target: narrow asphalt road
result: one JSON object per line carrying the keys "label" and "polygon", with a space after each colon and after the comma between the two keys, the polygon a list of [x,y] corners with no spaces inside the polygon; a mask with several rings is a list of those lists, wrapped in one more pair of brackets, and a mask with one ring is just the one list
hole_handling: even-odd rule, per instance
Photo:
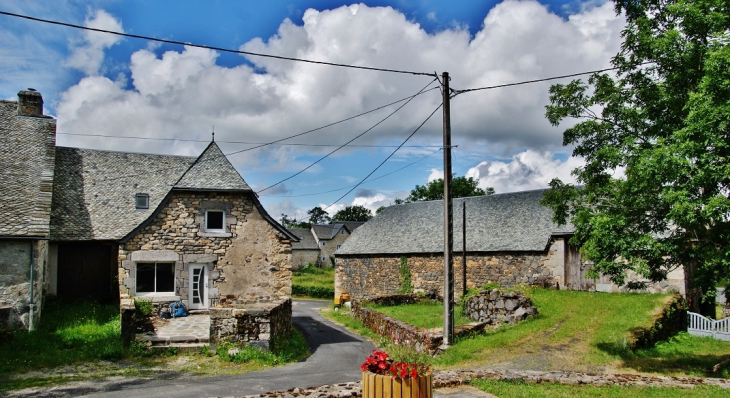
{"label": "narrow asphalt road", "polygon": [[73,383],[73,386],[61,386],[42,391],[38,391],[32,396],[39,397],[75,397],[80,396],[114,398],[145,397],[149,398],[164,397],[209,397],[250,395],[273,391],[285,390],[297,387],[304,388],[329,384],[357,381],[362,376],[359,367],[364,359],[374,348],[372,343],[323,318],[316,309],[330,304],[322,301],[293,300],[293,325],[303,333],[309,344],[312,355],[303,361],[276,368],[233,376],[193,377],[168,380],[133,379],[120,379],[103,382],[95,381]]}

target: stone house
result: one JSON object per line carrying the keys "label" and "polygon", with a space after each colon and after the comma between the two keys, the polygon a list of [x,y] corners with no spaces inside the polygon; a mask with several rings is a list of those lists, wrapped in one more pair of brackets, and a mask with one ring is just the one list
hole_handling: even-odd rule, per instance
{"label": "stone house", "polygon": [[336,221],[329,224],[315,224],[310,229],[298,228],[293,228],[288,230],[301,239],[292,245],[292,265],[294,270],[299,269],[311,263],[321,267],[326,266],[331,266],[331,259],[334,254],[349,237],[355,229],[364,224],[364,222],[346,221]]}
{"label": "stone house", "polygon": [[[30,225],[28,220],[17,221],[11,217],[23,207],[47,218],[37,221],[38,228],[16,232],[33,238],[35,249],[33,258],[37,265],[34,275],[44,276],[34,281],[34,300],[39,303],[43,293],[61,297],[116,301],[128,306],[134,297],[152,300],[158,307],[180,299],[191,309],[288,301],[291,294],[291,243],[299,240],[267,214],[253,191],[213,141],[198,158],[55,147],[55,121],[42,116],[42,98],[40,112],[32,122],[45,127],[29,131],[16,127],[31,117],[11,114],[10,109],[23,108],[23,91],[19,103],[8,101],[2,103],[1,123],[3,137],[24,137],[0,141],[0,150],[9,153],[33,152],[28,161],[39,170],[27,168],[28,192],[17,197],[2,197],[2,219]],[[22,271],[22,265],[0,263],[0,305],[7,305],[8,286],[22,286],[19,276],[6,277],[7,269]],[[1,244],[4,251],[15,250],[25,240],[5,238]],[[5,180],[21,186],[24,181],[10,174]],[[24,299],[13,307],[21,308],[34,301]],[[23,197],[32,198],[38,203],[21,201]]]}
{"label": "stone house", "polygon": [[[583,260],[578,248],[567,243],[573,232],[573,226],[558,226],[552,222],[552,210],[539,204],[545,189],[485,196],[454,199],[454,290],[457,296],[461,294],[464,281],[463,252],[463,205],[466,210],[466,285],[468,289],[481,287],[487,283],[495,283],[507,287],[519,284],[536,284],[574,290],[619,291],[605,276],[597,280],[585,277],[591,264]],[[443,201],[428,201],[389,206],[357,230],[335,253],[335,295],[346,292],[359,299],[368,299],[397,292],[400,286],[399,266],[404,259],[410,268],[411,284],[415,291],[441,295],[443,291]],[[647,290],[651,292],[684,291],[683,271],[680,269],[670,274],[667,281],[650,285]]]}
{"label": "stone house", "polygon": [[0,191],[0,329],[33,329],[40,318],[43,293],[48,287],[48,270],[52,188],[54,176],[56,121],[43,114],[43,100],[39,92],[30,89],[18,93],[19,101],[0,101],[0,178],[3,182],[3,187]]}

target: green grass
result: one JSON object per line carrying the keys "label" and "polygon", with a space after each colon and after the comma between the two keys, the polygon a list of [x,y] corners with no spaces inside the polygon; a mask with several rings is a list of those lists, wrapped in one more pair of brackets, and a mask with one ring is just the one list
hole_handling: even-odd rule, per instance
{"label": "green grass", "polygon": [[4,375],[32,370],[38,368],[54,367],[92,360],[118,360],[124,357],[124,351],[120,338],[119,306],[115,304],[105,305],[88,302],[80,302],[66,305],[54,300],[46,300],[42,314],[42,319],[37,330],[32,332],[13,332],[11,339],[0,344],[0,375]]}
{"label": "green grass", "polygon": [[[674,338],[651,349],[632,352],[629,348],[629,338],[636,329],[650,326],[670,297],[666,295],[600,293],[592,292],[564,291],[540,289],[524,289],[538,308],[538,316],[515,325],[504,325],[481,334],[457,339],[451,347],[431,361],[436,369],[467,368],[498,365],[503,367],[542,370],[569,370],[595,372],[652,372],[669,375],[716,377],[729,377],[727,366],[716,373],[711,370],[713,366],[730,358],[730,342],[692,336],[682,333]],[[392,343],[376,336],[346,313],[335,314],[330,312],[324,315],[372,339],[387,351]],[[411,306],[401,306],[407,315]],[[440,313],[440,306],[435,306],[435,313]],[[407,320],[405,315],[396,318]]]}
{"label": "green grass", "polygon": [[[365,303],[366,307],[403,321],[420,328],[438,328],[443,326],[443,303],[435,301],[422,301],[416,304],[397,306],[388,306],[378,305],[371,303]],[[454,325],[463,325],[474,321],[464,316],[457,310],[455,310],[454,317]]]}
{"label": "green grass", "polygon": [[334,268],[330,267],[325,267],[321,268],[311,265],[309,265],[299,270],[294,272],[292,276],[292,285],[293,295],[296,297],[322,298],[332,300],[334,299]]}
{"label": "green grass", "polygon": [[264,352],[248,347],[242,347],[238,355],[217,354],[206,347],[196,352],[179,353],[177,349],[159,350],[147,350],[134,342],[128,350],[121,346],[119,308],[117,304],[104,305],[90,302],[61,303],[55,300],[47,300],[44,304],[41,322],[37,330],[30,332],[15,332],[0,341],[0,392],[13,389],[46,386],[64,382],[109,376],[152,377],[161,372],[175,372],[206,375],[238,374],[301,360],[310,354],[303,335],[293,327],[290,336],[279,340],[276,353]]}
{"label": "green grass", "polygon": [[473,380],[471,384],[481,390],[502,398],[539,398],[544,397],[548,398],[597,397],[605,397],[628,398],[634,397],[663,398],[719,398],[728,396],[729,391],[718,387],[710,386],[698,386],[694,388],[646,387],[604,386],[582,385],[566,385],[554,383],[541,383],[537,384],[527,383],[521,380],[511,381],[482,380]]}

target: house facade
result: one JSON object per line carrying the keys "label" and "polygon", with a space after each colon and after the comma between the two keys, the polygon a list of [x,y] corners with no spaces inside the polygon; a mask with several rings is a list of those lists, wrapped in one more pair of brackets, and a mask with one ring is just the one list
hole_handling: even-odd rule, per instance
{"label": "house facade", "polygon": [[[613,284],[605,277],[595,280],[585,276],[592,265],[583,260],[577,247],[567,243],[574,232],[572,226],[558,226],[552,222],[552,210],[539,204],[545,189],[485,196],[454,199],[454,291],[459,297],[465,282],[467,289],[479,288],[488,283],[494,283],[507,287],[524,284],[558,287],[562,289],[600,291],[621,291],[619,287]],[[335,295],[348,292],[353,298],[367,299],[398,292],[403,278],[398,267],[404,262],[408,265],[412,289],[429,294],[442,295],[444,267],[443,260],[443,201],[427,201],[390,206],[356,231],[335,253]],[[668,281],[648,285],[647,292],[684,292],[683,273],[680,269],[669,275]],[[462,228],[463,208],[466,212],[466,229]]]}
{"label": "house facade", "polygon": [[[15,319],[13,328],[27,324],[20,311],[30,312],[46,293],[64,298],[115,301],[128,306],[136,298],[153,301],[159,307],[174,301],[182,301],[191,309],[271,303],[289,299],[291,294],[291,245],[299,239],[269,216],[254,193],[213,141],[198,157],[189,157],[55,147],[55,120],[36,115],[33,139],[28,138],[28,116],[16,116],[17,109],[25,109],[20,95],[20,102],[4,101],[1,124],[3,137],[22,137],[0,141],[0,150],[9,153],[45,154],[29,156],[27,170],[14,171],[5,180],[31,191],[21,195],[3,197],[1,209],[8,209],[5,228],[16,232],[0,239],[0,251],[15,253],[13,259],[0,263],[0,312],[12,306]],[[10,216],[21,207],[46,218],[17,220]],[[37,225],[36,229],[16,227],[16,225]],[[10,296],[27,297],[12,302]],[[22,198],[34,198],[33,204]]]}
{"label": "house facade", "polygon": [[308,229],[296,228],[288,230],[299,237],[300,241],[292,245],[293,255],[292,263],[295,270],[303,267],[310,263],[321,267],[328,266],[332,266],[332,259],[334,254],[350,236],[354,230],[364,224],[364,222],[346,221],[336,221],[329,224],[316,224]]}
{"label": "house facade", "polygon": [[4,185],[0,193],[0,329],[33,329],[40,319],[43,293],[48,287],[49,238],[53,180],[54,176],[56,121],[43,114],[43,100],[39,92],[29,89],[18,93],[19,101],[0,101],[0,177]]}

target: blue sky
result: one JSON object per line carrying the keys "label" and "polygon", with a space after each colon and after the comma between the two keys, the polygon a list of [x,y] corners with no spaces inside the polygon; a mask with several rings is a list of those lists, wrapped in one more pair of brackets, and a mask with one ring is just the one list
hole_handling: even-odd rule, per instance
{"label": "blue sky", "polygon": [[[47,112],[58,119],[58,145],[110,150],[198,156],[215,128],[216,140],[226,154],[314,129],[413,95],[424,87],[435,88],[429,77],[356,70],[272,60],[88,32],[0,15],[0,96],[14,101],[19,90],[32,87],[42,92]],[[611,5],[600,2],[470,1],[403,0],[354,3],[338,1],[82,1],[26,2],[0,0],[1,11],[146,36],[246,51],[356,65],[427,72],[450,72],[452,88],[463,89],[508,83],[605,68],[618,49],[623,19],[615,15]],[[461,94],[452,100],[454,173],[479,178],[480,184],[504,192],[545,187],[554,176],[570,180],[570,171],[582,163],[561,146],[563,126],[553,128],[543,117],[549,83]],[[277,217],[282,213],[301,218],[313,206],[328,206],[369,173],[414,131],[442,101],[437,88],[421,95],[347,147],[331,155],[299,175],[259,194],[268,211]],[[348,140],[364,132],[395,110],[394,106],[275,145],[228,156],[254,190],[262,190],[297,173]],[[387,175],[359,187],[328,209],[331,214],[346,205],[359,204],[374,209],[406,195],[414,186],[442,176],[441,113],[437,112],[372,178]]]}

